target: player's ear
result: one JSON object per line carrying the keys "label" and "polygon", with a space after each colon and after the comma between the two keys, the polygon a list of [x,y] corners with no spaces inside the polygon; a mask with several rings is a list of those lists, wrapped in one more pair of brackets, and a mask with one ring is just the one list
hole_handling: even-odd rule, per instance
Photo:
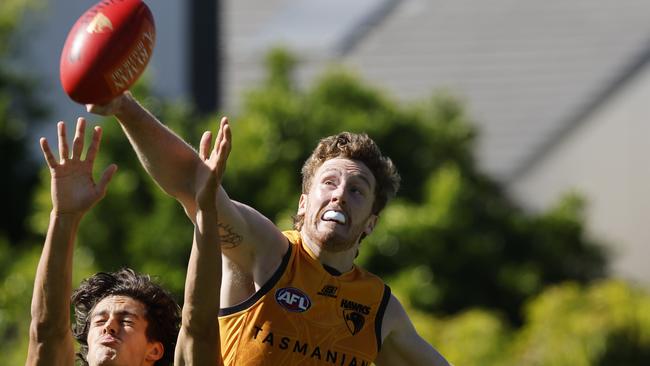
{"label": "player's ear", "polygon": [[379,217],[378,215],[374,214],[372,214],[368,219],[364,232],[365,236],[370,235],[374,230],[378,221]]}
{"label": "player's ear", "polygon": [[303,193],[304,194],[301,194],[299,201],[299,205],[297,215],[304,215],[306,210],[306,207],[307,195]]}
{"label": "player's ear", "polygon": [[148,348],[145,359],[148,361],[152,361],[154,362],[162,358],[164,354],[164,347],[162,343],[160,342],[155,341],[148,344]]}

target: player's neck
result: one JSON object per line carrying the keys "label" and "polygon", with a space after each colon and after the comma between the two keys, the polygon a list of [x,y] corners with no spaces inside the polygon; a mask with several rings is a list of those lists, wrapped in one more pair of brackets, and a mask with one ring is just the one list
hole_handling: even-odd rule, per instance
{"label": "player's neck", "polygon": [[357,245],[347,250],[334,252],[329,251],[311,241],[309,237],[303,235],[302,239],[305,248],[311,257],[317,260],[322,264],[335,270],[341,273],[349,272],[353,267],[357,249]]}

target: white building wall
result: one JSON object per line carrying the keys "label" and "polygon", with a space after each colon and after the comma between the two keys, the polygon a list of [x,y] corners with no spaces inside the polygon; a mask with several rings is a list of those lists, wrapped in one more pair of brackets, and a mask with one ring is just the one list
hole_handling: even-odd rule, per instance
{"label": "white building wall", "polygon": [[615,95],[594,111],[589,120],[563,138],[557,146],[525,175],[510,186],[510,192],[519,200],[534,210],[544,210],[554,203],[565,191],[576,190],[586,196],[588,202],[587,213],[588,228],[595,238],[607,240],[612,246],[613,253],[612,262],[613,273],[627,278],[650,282],[650,202],[650,92],[650,66],[646,66],[634,79],[630,81]]}

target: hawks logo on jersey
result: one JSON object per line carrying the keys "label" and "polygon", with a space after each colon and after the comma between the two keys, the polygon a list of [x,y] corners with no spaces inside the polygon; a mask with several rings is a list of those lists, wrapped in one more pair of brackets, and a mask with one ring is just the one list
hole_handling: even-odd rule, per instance
{"label": "hawks logo on jersey", "polygon": [[343,315],[346,325],[348,329],[352,335],[356,335],[363,327],[365,323],[365,315],[369,315],[371,308],[368,306],[351,301],[352,300],[343,299],[341,302],[341,308],[343,308]]}
{"label": "hawks logo on jersey", "polygon": [[357,312],[350,310],[344,310],[344,318],[347,326],[352,335],[355,335],[362,329],[365,322],[365,317]]}

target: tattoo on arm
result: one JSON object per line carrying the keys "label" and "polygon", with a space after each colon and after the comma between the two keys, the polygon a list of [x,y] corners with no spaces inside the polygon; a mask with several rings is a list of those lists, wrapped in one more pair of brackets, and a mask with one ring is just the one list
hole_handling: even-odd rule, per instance
{"label": "tattoo on arm", "polygon": [[229,249],[237,247],[241,244],[243,239],[241,235],[235,232],[233,228],[229,225],[225,224],[219,222],[218,224],[221,243],[221,247],[225,249]]}

